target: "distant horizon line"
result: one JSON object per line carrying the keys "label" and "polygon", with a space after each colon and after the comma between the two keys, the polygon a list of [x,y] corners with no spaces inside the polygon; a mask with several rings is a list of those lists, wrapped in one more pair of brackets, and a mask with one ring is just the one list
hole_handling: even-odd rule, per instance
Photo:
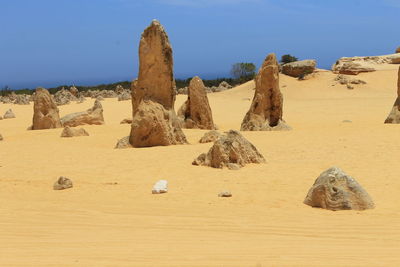
{"label": "distant horizon line", "polygon": [[[32,84],[30,85],[26,85],[14,86],[17,88],[14,88],[5,83],[0,85],[0,90],[3,90],[7,86],[12,90],[34,90],[38,87],[51,88],[56,88],[62,86],[77,86],[94,87],[106,84],[111,84],[125,82],[131,82],[135,78],[131,79],[127,78],[126,79],[116,78],[110,78],[106,80],[94,79],[86,81],[68,82],[43,81],[41,82],[28,82],[23,84]],[[213,74],[203,74],[201,75],[198,74],[194,75],[177,75],[174,80],[184,80],[192,78],[196,76],[200,76],[204,80],[212,80],[226,78],[233,78],[229,73],[221,74],[223,73],[217,75]],[[319,67],[319,69],[324,69],[328,70],[331,68]],[[32,85],[33,83],[38,85]]]}

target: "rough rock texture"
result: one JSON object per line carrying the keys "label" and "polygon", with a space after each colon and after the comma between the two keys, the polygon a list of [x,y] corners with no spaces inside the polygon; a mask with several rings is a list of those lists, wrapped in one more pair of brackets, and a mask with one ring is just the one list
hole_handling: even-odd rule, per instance
{"label": "rough rock texture", "polygon": [[62,132],[61,135],[61,137],[72,137],[85,136],[89,136],[88,132],[85,129],[81,128],[72,128],[68,126],[66,126]]}
{"label": "rough rock texture", "polygon": [[62,127],[62,123],[61,123],[59,115],[59,111],[55,102],[53,98],[47,90],[43,88],[37,88],[36,93],[33,110],[34,109],[32,128],[30,129],[34,130],[47,129],[58,128]]}
{"label": "rough rock texture", "polygon": [[160,194],[167,193],[168,191],[168,181],[164,180],[160,180],[153,186],[152,193],[153,194]]}
{"label": "rough rock texture", "polygon": [[70,92],[74,97],[78,97],[79,92],[77,88],[74,86],[72,86],[72,88],[71,86],[69,90]]}
{"label": "rough rock texture", "polygon": [[12,109],[8,109],[10,110],[7,110],[3,116],[3,119],[9,119],[16,118],[15,114],[13,113]]}
{"label": "rough rock texture", "polygon": [[196,76],[190,82],[188,94],[188,99],[181,107],[178,112],[178,116],[182,122],[182,127],[192,129],[192,128],[201,129],[207,129],[211,130],[215,129],[211,110],[203,82],[200,78]]}
{"label": "rough rock texture", "polygon": [[371,72],[375,71],[379,65],[386,64],[400,64],[400,54],[389,54],[391,55],[378,56],[356,57],[344,57],[339,59],[332,67],[332,71],[335,73],[352,75],[356,75],[362,72]]}
{"label": "rough rock texture", "polygon": [[120,123],[121,124],[132,124],[132,119],[125,118],[127,119],[123,119]]}
{"label": "rough rock texture", "polygon": [[223,197],[227,198],[228,197],[232,197],[232,193],[229,191],[224,191],[220,193],[219,192],[218,197]]}
{"label": "rough rock texture", "polygon": [[362,84],[366,84],[366,82],[362,80],[353,78],[350,77],[345,75],[340,74],[335,78],[335,82],[336,81],[341,84],[344,85],[354,84],[358,85]]}
{"label": "rough rock texture", "polygon": [[16,100],[15,99],[14,104],[21,105],[29,105],[30,103],[30,96],[28,95],[21,94],[23,95],[17,95]]}
{"label": "rough rock texture", "polygon": [[54,95],[55,102],[58,106],[70,104],[71,101],[76,101],[77,99],[70,91],[63,88],[61,90],[57,91]]}
{"label": "rough rock texture", "polygon": [[129,143],[129,136],[128,136],[126,137],[125,137],[119,140],[118,141],[115,147],[115,149],[119,149],[130,148],[133,146]]}
{"label": "rough rock texture", "polygon": [[62,121],[63,126],[67,126],[74,127],[81,125],[103,125],[104,123],[103,110],[101,103],[97,100],[94,102],[94,106],[86,111],[82,112],[73,113],[65,116],[61,118],[61,123]]}
{"label": "rough rock texture", "polygon": [[173,125],[172,122],[178,123],[174,110],[166,110],[161,104],[148,100],[143,100],[137,108],[132,123],[130,138],[130,143],[135,147],[167,146],[186,143],[186,139],[179,125]]}
{"label": "rough rock texture", "polygon": [[118,101],[132,100],[131,99],[131,93],[129,91],[125,90],[119,94],[118,97]]}
{"label": "rough rock texture", "polygon": [[143,147],[163,145],[170,145],[187,143],[186,139],[179,125],[179,122],[174,110],[175,94],[175,81],[173,75],[173,64],[172,49],[167,35],[164,29],[158,21],[154,20],[148,28],[143,32],[140,43],[139,50],[139,71],[138,80],[132,83],[132,109],[133,113],[130,137],[130,143],[135,147]]}
{"label": "rough rock texture", "polygon": [[215,168],[221,168],[226,167],[230,169],[237,169],[242,167],[249,163],[264,163],[265,161],[264,157],[260,154],[254,145],[247,140],[237,131],[231,130],[217,140],[211,148],[207,154],[203,153],[198,158],[193,161],[192,165],[198,165],[209,166]]}
{"label": "rough rock texture", "polygon": [[304,203],[310,206],[331,210],[362,210],[374,208],[374,204],[368,193],[358,184],[356,180],[345,173],[340,169],[336,167],[333,167],[322,173],[317,179],[309,191],[304,201]]}
{"label": "rough rock texture", "polygon": [[[285,64],[282,67],[282,73],[289,76],[298,78],[314,72],[316,67],[316,61],[314,60],[301,60],[303,61],[298,61]],[[278,67],[279,69],[279,64]]]}
{"label": "rough rock texture", "polygon": [[245,116],[241,125],[241,131],[260,131],[283,130],[290,130],[290,127],[286,124],[282,118],[283,102],[283,97],[280,91],[279,84],[279,66],[275,54],[269,54],[265,60],[256,78],[256,85],[255,94],[250,109]]}
{"label": "rough rock texture", "polygon": [[199,141],[199,143],[204,143],[215,142],[220,136],[221,138],[221,134],[218,132],[214,130],[213,130],[211,131],[210,131],[204,134],[204,135]]}
{"label": "rough rock texture", "polygon": [[126,91],[123,87],[122,85],[117,85],[114,91],[116,92],[114,93],[120,94],[124,92],[125,91]]}
{"label": "rough rock texture", "polygon": [[55,183],[53,186],[53,189],[56,190],[62,190],[70,188],[74,187],[73,186],[72,181],[68,178],[61,176]]}
{"label": "rough rock texture", "polygon": [[399,69],[398,74],[397,93],[397,98],[392,109],[390,113],[385,121],[385,123],[387,123],[400,124],[400,66]]}

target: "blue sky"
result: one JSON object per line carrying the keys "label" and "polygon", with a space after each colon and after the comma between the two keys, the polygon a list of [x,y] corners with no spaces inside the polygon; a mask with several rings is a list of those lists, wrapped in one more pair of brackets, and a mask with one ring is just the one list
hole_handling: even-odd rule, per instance
{"label": "blue sky", "polygon": [[152,19],[158,19],[166,27],[174,52],[176,78],[185,78],[198,75],[204,78],[227,76],[232,64],[236,62],[254,62],[258,67],[268,53],[274,52],[279,56],[289,53],[303,59],[317,59],[319,67],[328,68],[340,57],[386,54],[393,53],[396,47],[400,45],[400,0],[190,0],[0,0],[0,88],[7,85],[15,89],[40,86],[49,87],[64,84],[90,85],[134,79],[138,74],[138,46],[141,32],[149,25]]}

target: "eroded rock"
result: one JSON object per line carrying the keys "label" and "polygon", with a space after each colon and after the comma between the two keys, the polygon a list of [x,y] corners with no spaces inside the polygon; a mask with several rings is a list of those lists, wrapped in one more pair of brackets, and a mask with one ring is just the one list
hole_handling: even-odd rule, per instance
{"label": "eroded rock", "polygon": [[241,127],[241,131],[261,131],[284,130],[289,130],[291,129],[282,118],[283,108],[283,97],[279,87],[279,66],[275,54],[269,54],[265,60],[256,78],[256,86],[254,98],[250,108],[243,120]]}
{"label": "eroded rock", "polygon": [[97,100],[94,102],[94,106],[86,111],[74,113],[65,116],[61,118],[61,123],[65,126],[75,127],[81,125],[103,125],[104,123],[103,110],[101,103]]}
{"label": "eroded rock", "polygon": [[385,121],[385,123],[399,124],[400,122],[400,66],[399,69],[398,74],[397,93],[397,98],[395,102],[391,111]]}
{"label": "eroded rock", "polygon": [[50,129],[63,127],[59,115],[59,111],[55,102],[53,98],[47,90],[43,88],[37,88],[36,91],[33,110],[34,108],[33,120],[31,129],[33,130]]}
{"label": "eroded rock", "polygon": [[9,119],[16,118],[15,114],[13,113],[12,109],[8,109],[10,110],[7,110],[3,116],[3,119]]}
{"label": "eroded rock", "polygon": [[55,183],[53,186],[53,189],[56,190],[61,190],[68,189],[73,187],[73,183],[72,182],[69,178],[61,176]]}
{"label": "eroded rock", "polygon": [[62,130],[61,137],[72,137],[85,136],[89,136],[88,132],[85,129],[81,128],[75,128],[67,126]]}
{"label": "eroded rock", "polygon": [[[314,60],[301,60],[303,61],[299,61],[288,63],[282,65],[282,73],[289,76],[299,78],[299,77],[303,77],[314,72],[316,68],[316,61]],[[278,68],[279,70],[279,66],[278,64]]]}
{"label": "eroded rock", "polygon": [[142,147],[166,145],[171,145],[187,143],[186,138],[181,129],[176,115],[174,110],[175,94],[175,82],[173,74],[173,64],[172,49],[167,35],[163,27],[158,21],[154,20],[148,28],[143,32],[139,47],[139,72],[138,79],[132,83],[132,109],[133,113],[130,140],[131,145],[135,147]]}
{"label": "eroded rock", "polygon": [[333,167],[322,173],[317,179],[309,191],[304,201],[305,204],[311,206],[331,210],[362,210],[374,208],[374,203],[369,195],[355,179],[345,173],[340,169],[336,167]]}
{"label": "eroded rock", "polygon": [[196,76],[190,82],[188,94],[188,99],[181,107],[178,112],[178,116],[182,121],[182,127],[192,129],[192,128],[203,129],[208,129],[210,130],[215,129],[211,110],[203,82],[200,78]]}
{"label": "eroded rock", "polygon": [[261,154],[256,148],[256,147],[247,140],[237,131],[231,130],[217,140],[208,152],[201,154],[198,158],[194,160],[192,164],[195,165],[209,166],[215,168],[222,168],[226,167],[230,169],[237,169],[242,167],[250,163],[265,163],[265,159]]}
{"label": "eroded rock", "polygon": [[204,143],[215,142],[221,135],[218,131],[214,130],[213,130],[204,134],[204,135],[199,141],[199,143]]}

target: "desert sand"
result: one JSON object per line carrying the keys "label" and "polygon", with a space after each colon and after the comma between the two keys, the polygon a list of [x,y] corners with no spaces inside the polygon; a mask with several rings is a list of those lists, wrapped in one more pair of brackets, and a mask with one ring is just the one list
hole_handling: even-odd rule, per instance
{"label": "desert sand", "polygon": [[[207,151],[213,143],[199,144],[198,140],[207,131],[183,129],[190,144],[164,147],[113,149],[118,139],[129,134],[130,124],[119,124],[122,119],[131,117],[131,101],[118,101],[114,98],[103,101],[105,126],[84,126],[90,137],[60,138],[62,129],[27,131],[32,122],[33,106],[0,104],[0,115],[11,107],[18,118],[0,121],[0,132],[4,138],[0,145],[0,266],[248,266],[400,266],[400,258],[399,160],[400,152],[400,125],[383,124],[392,107],[397,91],[397,67],[387,69],[361,74],[356,77],[366,81],[367,85],[355,85],[354,90],[348,90],[345,85],[333,85],[336,75],[327,71],[319,72],[314,79],[302,81],[284,75],[280,76],[281,90],[284,96],[284,118],[294,130],[281,132],[241,132],[245,137],[254,144],[267,160],[266,164],[251,164],[237,171],[190,165],[199,154]],[[355,178],[368,191],[376,205],[375,209],[363,211],[334,211],[312,208],[302,203],[308,191],[320,173],[333,166],[338,166]],[[239,130],[254,93],[254,82],[249,82],[233,89],[208,95],[215,123],[220,131]],[[90,108],[95,100],[87,99],[85,103],[60,106],[60,116]],[[52,186],[61,175],[73,180],[74,188],[62,191],[53,191]],[[151,195],[152,184],[161,179],[169,180],[169,193],[160,195]],[[184,95],[177,95],[175,110],[188,98]],[[218,193],[225,190],[232,192],[233,198],[219,198]]]}

